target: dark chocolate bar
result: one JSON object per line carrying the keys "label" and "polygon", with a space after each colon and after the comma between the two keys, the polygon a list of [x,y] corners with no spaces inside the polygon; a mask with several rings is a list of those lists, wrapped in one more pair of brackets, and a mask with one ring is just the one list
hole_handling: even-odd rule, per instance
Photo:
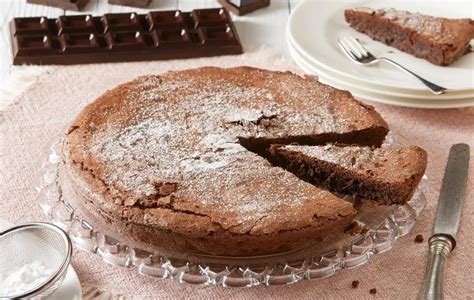
{"label": "dark chocolate bar", "polygon": [[94,17],[90,15],[61,16],[55,20],[42,17],[14,18],[10,24],[10,29],[12,42],[13,64],[75,64],[130,61],[159,60],[239,54],[243,52],[237,32],[227,11],[223,7],[214,9],[200,9],[184,13],[180,11],[157,11],[142,15],[134,13],[126,13],[106,14]]}
{"label": "dark chocolate bar", "polygon": [[27,3],[36,4],[55,7],[62,9],[67,10],[79,11],[86,6],[89,1],[90,0],[27,0]]}
{"label": "dark chocolate bar", "polygon": [[266,7],[270,5],[270,0],[218,0],[219,3],[225,8],[236,15],[240,16],[251,13],[252,12],[259,9]]}
{"label": "dark chocolate bar", "polygon": [[148,6],[151,2],[151,0],[108,0],[108,3],[114,5],[118,5],[134,7],[143,8]]}

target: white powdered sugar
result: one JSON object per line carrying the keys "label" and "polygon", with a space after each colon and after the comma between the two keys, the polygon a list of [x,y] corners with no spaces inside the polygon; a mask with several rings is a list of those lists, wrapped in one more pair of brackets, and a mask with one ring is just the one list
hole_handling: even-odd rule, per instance
{"label": "white powdered sugar", "polygon": [[90,150],[93,153],[97,153],[97,157],[106,163],[108,167],[111,171],[108,177],[107,181],[116,185],[127,191],[132,191],[147,196],[154,194],[156,190],[153,184],[153,178],[158,175],[164,179],[167,177],[173,177],[176,172],[173,167],[163,160],[163,156],[155,154],[162,153],[172,153],[170,147],[171,136],[181,129],[174,124],[147,119],[136,125],[124,128],[120,128],[112,127],[107,131],[96,135],[95,141]]}
{"label": "white powdered sugar", "polygon": [[392,21],[401,25],[401,26],[410,28],[418,31],[425,34],[434,36],[442,34],[443,26],[439,18],[434,17],[420,14],[416,13],[412,13],[405,11],[400,11],[393,9],[389,9],[383,12],[383,16],[388,19]]}
{"label": "white powdered sugar", "polygon": [[[46,282],[53,274],[54,270],[47,268],[42,261],[36,260],[17,269],[6,274],[2,274],[0,282],[0,286],[2,290],[2,295],[17,295],[25,293],[33,289],[38,287]],[[7,275],[4,277],[2,276]]]}
{"label": "white powdered sugar", "polygon": [[204,149],[209,150],[213,152],[218,152],[233,153],[237,153],[242,151],[246,151],[246,149],[238,143],[237,137],[230,135],[210,133],[203,138],[200,142]]}
{"label": "white powdered sugar", "polygon": [[205,155],[197,159],[195,159],[191,158],[183,160],[180,165],[183,167],[184,171],[190,173],[197,172],[208,171],[226,166],[229,162],[224,159],[220,159],[216,160],[211,156],[213,155]]}

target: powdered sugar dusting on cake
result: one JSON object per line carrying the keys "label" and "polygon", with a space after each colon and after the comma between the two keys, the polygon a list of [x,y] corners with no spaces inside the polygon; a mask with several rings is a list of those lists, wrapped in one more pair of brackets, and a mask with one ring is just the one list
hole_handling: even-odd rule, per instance
{"label": "powdered sugar dusting on cake", "polygon": [[[255,222],[277,210],[300,205],[306,201],[313,201],[320,191],[279,168],[271,166],[265,159],[247,150],[239,144],[239,137],[258,137],[275,138],[291,135],[298,136],[319,133],[336,133],[357,129],[333,107],[336,101],[344,101],[345,94],[335,98],[334,90],[316,85],[313,90],[306,80],[295,80],[294,76],[276,76],[270,73],[264,81],[253,84],[254,78],[249,78],[246,86],[240,83],[246,82],[245,74],[235,82],[232,78],[208,78],[204,76],[188,76],[184,73],[174,72],[159,76],[144,76],[128,86],[123,102],[128,108],[117,112],[104,125],[99,125],[84,148],[84,152],[101,166],[103,174],[95,174],[108,186],[116,204],[125,196],[128,205],[139,203],[143,198],[147,199],[146,205],[159,205],[159,198],[173,196],[173,201],[166,201],[166,205],[186,212],[193,211],[206,215],[208,211],[217,209],[233,216],[229,219],[215,220],[224,226],[234,226],[249,221]],[[163,184],[174,187],[164,192]]]}
{"label": "powdered sugar dusting on cake", "polygon": [[147,119],[136,125],[123,128],[112,126],[105,131],[94,136],[93,142],[90,148],[90,153],[106,165],[108,173],[104,180],[107,184],[114,184],[125,191],[137,193],[140,196],[150,196],[157,193],[152,181],[159,179],[161,180],[174,179],[176,176],[176,170],[165,160],[165,156],[157,155],[159,153],[166,153],[166,159],[178,158],[180,156],[179,149],[172,149],[173,145],[172,135],[182,130],[182,128],[169,122],[163,122]]}
{"label": "powdered sugar dusting on cake", "polygon": [[212,133],[203,137],[199,144],[201,146],[205,149],[214,152],[236,153],[244,151],[248,151],[244,147],[239,144],[237,139],[235,136],[227,134],[218,134]]}
{"label": "powdered sugar dusting on cake", "polygon": [[237,122],[246,123],[254,123],[264,116],[264,114],[261,110],[255,109],[251,110],[245,109],[237,109],[224,116],[224,121],[228,123],[239,123]]}
{"label": "powdered sugar dusting on cake", "polygon": [[439,18],[423,15],[416,13],[412,13],[405,11],[400,11],[393,9],[389,9],[384,11],[383,12],[383,16],[388,19],[405,27],[417,30],[419,32],[428,35],[436,36],[442,34],[443,27],[441,22]]}
{"label": "powdered sugar dusting on cake", "polygon": [[404,27],[409,28],[421,34],[428,36],[432,39],[444,43],[452,43],[458,35],[457,31],[461,30],[460,23],[455,23],[461,20],[465,20],[465,28],[470,27],[469,23],[469,19],[450,19],[439,17],[437,17],[404,11],[397,10],[392,8],[388,9],[375,9],[365,7],[353,8],[353,10],[378,15]]}

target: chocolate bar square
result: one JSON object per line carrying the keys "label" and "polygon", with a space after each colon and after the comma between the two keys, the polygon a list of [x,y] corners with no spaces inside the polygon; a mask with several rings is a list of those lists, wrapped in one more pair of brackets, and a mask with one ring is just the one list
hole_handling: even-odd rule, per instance
{"label": "chocolate bar square", "polygon": [[44,34],[49,34],[49,23],[47,17],[28,17],[26,18],[17,18],[13,20],[12,29],[12,34],[17,35],[15,34],[20,34],[24,35],[29,34],[35,34],[39,35]]}
{"label": "chocolate bar square", "polygon": [[108,32],[105,36],[110,50],[139,50],[147,47],[141,33],[138,31],[134,32]]}
{"label": "chocolate bar square", "polygon": [[147,21],[150,31],[157,29],[171,28],[175,28],[177,29],[182,28],[186,28],[186,24],[185,19],[181,11],[177,10],[178,11],[172,11],[152,12],[148,13],[145,17]]}
{"label": "chocolate bar square", "polygon": [[97,37],[95,33],[86,34],[88,33],[82,33],[80,34],[63,34],[59,37],[59,41],[61,46],[61,50],[67,53],[79,53],[96,52],[100,48],[100,44]]}
{"label": "chocolate bar square", "polygon": [[222,28],[224,27],[209,27],[207,28],[203,27],[198,29],[197,31],[201,44],[206,45],[214,44],[235,45],[235,39],[231,30],[230,27]]}
{"label": "chocolate bar square", "polygon": [[157,30],[153,31],[152,35],[154,42],[154,46],[164,48],[189,47],[193,46],[192,38],[187,29],[166,29],[162,30]]}
{"label": "chocolate bar square", "polygon": [[92,33],[96,30],[93,21],[92,15],[74,15],[72,16],[60,16],[56,21],[58,29],[58,35],[65,33],[72,33],[76,32],[81,33]]}
{"label": "chocolate bar square", "polygon": [[46,35],[42,36],[38,35],[34,35],[28,36],[22,36],[18,38],[16,42],[17,48],[17,55],[24,55],[49,53],[53,51],[52,46],[52,41],[50,36]]}
{"label": "chocolate bar square", "polygon": [[191,16],[194,22],[196,28],[203,26],[215,26],[226,22],[227,21],[227,17],[224,9],[205,9],[197,11],[198,10],[196,10],[191,13]]}
{"label": "chocolate bar square", "polygon": [[104,25],[104,32],[115,31],[123,31],[128,30],[128,31],[132,30],[133,31],[140,30],[140,24],[136,13],[117,13],[113,14],[105,14],[101,19]]}

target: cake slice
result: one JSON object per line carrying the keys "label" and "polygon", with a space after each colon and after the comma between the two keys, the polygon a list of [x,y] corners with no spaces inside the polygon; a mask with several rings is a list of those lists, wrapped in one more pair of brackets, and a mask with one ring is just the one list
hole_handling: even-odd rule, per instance
{"label": "cake slice", "polygon": [[364,8],[345,9],[345,19],[351,26],[358,31],[368,35],[373,39],[379,41],[420,58],[425,59],[434,64],[445,66],[451,64],[458,58],[466,53],[466,49],[474,35],[474,21],[468,18],[462,19],[452,19],[436,17],[392,9],[382,9],[378,10],[362,7]]}
{"label": "cake slice", "polygon": [[383,204],[404,204],[410,199],[426,169],[427,155],[424,150],[416,146],[404,147],[370,148],[371,147],[349,146],[344,147],[333,145],[319,146],[281,145],[272,145],[269,150],[270,160],[292,172],[304,180],[334,192],[351,195],[356,199],[368,199],[375,200]]}

